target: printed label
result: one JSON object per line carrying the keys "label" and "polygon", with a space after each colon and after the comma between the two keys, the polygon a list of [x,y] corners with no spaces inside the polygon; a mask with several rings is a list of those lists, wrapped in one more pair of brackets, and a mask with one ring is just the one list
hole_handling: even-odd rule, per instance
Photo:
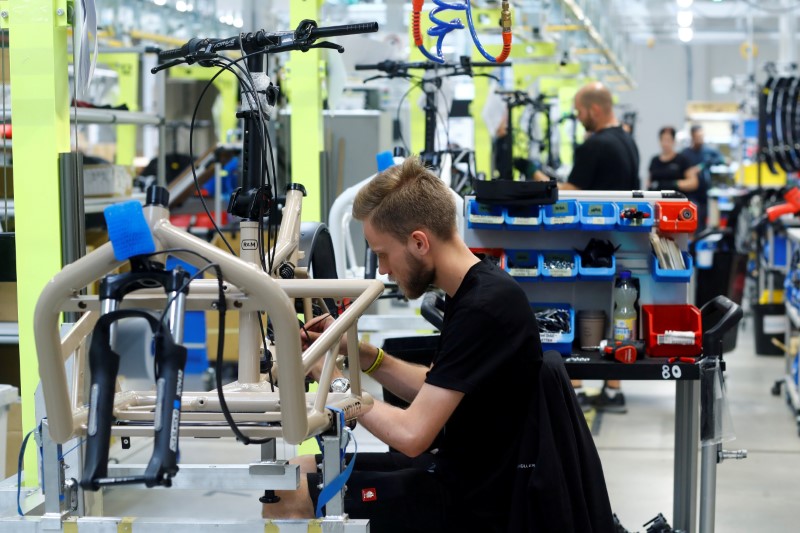
{"label": "printed label", "polygon": [[600,204],[593,204],[588,207],[588,215],[591,216],[597,216],[601,217],[604,215],[603,210],[603,206]]}
{"label": "printed label", "polygon": [[495,224],[502,224],[504,220],[502,216],[495,216],[481,215],[469,214],[469,220],[474,223]]}
{"label": "printed label", "polygon": [[784,315],[777,315],[775,316],[764,316],[763,321],[763,333],[768,334],[776,334],[785,332],[786,324]]}
{"label": "printed label", "polygon": [[241,249],[244,250],[256,250],[258,246],[258,241],[254,239],[246,239],[241,241]]}
{"label": "printed label", "polygon": [[376,501],[377,497],[376,488],[366,488],[362,490],[362,501],[365,502]]}
{"label": "printed label", "polygon": [[625,340],[632,340],[636,329],[636,318],[626,318],[622,319],[614,319],[614,340],[624,341]]}
{"label": "printed label", "polygon": [[566,214],[569,212],[569,208],[568,204],[564,203],[555,203],[552,207],[552,213],[555,214]]}

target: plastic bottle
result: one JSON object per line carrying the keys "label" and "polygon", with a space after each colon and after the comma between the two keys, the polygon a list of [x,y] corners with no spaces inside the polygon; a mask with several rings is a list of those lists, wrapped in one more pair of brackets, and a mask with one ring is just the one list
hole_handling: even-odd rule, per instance
{"label": "plastic bottle", "polygon": [[614,325],[613,332],[614,339],[619,341],[630,340],[636,340],[638,336],[637,321],[637,312],[634,306],[638,294],[635,286],[632,281],[630,271],[622,271],[614,291],[614,296],[615,308],[613,316],[613,321]]}

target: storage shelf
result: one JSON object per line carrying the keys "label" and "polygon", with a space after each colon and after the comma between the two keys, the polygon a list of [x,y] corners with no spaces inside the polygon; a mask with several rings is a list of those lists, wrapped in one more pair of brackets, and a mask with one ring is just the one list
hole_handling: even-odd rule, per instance
{"label": "storage shelf", "polygon": [[[70,108],[69,113],[69,121],[75,120],[81,124],[106,124],[129,125],[150,125],[157,126],[165,123],[164,118],[154,114],[142,112],[107,109],[83,108]],[[12,113],[10,107],[2,110],[1,118],[8,123],[12,118]]]}
{"label": "storage shelf", "polygon": [[[123,197],[95,197],[85,198],[84,203],[84,214],[90,214],[101,213],[107,206],[130,200],[136,200],[143,204],[146,198],[146,193],[133,193],[132,195]],[[0,198],[0,217],[6,216],[6,204],[8,207],[7,216],[14,216],[14,201],[10,199],[7,203]]]}
{"label": "storage shelf", "polygon": [[17,322],[0,322],[0,344],[18,344],[19,340],[19,330]]}

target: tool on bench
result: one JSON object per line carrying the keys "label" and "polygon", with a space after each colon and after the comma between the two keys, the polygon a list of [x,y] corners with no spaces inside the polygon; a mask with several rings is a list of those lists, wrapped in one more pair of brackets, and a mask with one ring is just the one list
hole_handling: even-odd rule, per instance
{"label": "tool on bench", "polygon": [[623,340],[605,339],[600,342],[600,352],[604,357],[618,361],[622,363],[629,364],[634,363],[644,352],[644,342],[639,340]]}

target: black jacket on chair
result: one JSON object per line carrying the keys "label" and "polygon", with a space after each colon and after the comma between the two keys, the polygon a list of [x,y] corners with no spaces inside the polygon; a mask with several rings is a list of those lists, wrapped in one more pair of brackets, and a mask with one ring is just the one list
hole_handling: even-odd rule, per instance
{"label": "black jacket on chair", "polygon": [[614,523],[601,463],[591,434],[564,366],[562,358],[557,352],[549,351],[544,353],[539,375],[539,389],[526,419],[513,496],[510,533],[615,533]]}

